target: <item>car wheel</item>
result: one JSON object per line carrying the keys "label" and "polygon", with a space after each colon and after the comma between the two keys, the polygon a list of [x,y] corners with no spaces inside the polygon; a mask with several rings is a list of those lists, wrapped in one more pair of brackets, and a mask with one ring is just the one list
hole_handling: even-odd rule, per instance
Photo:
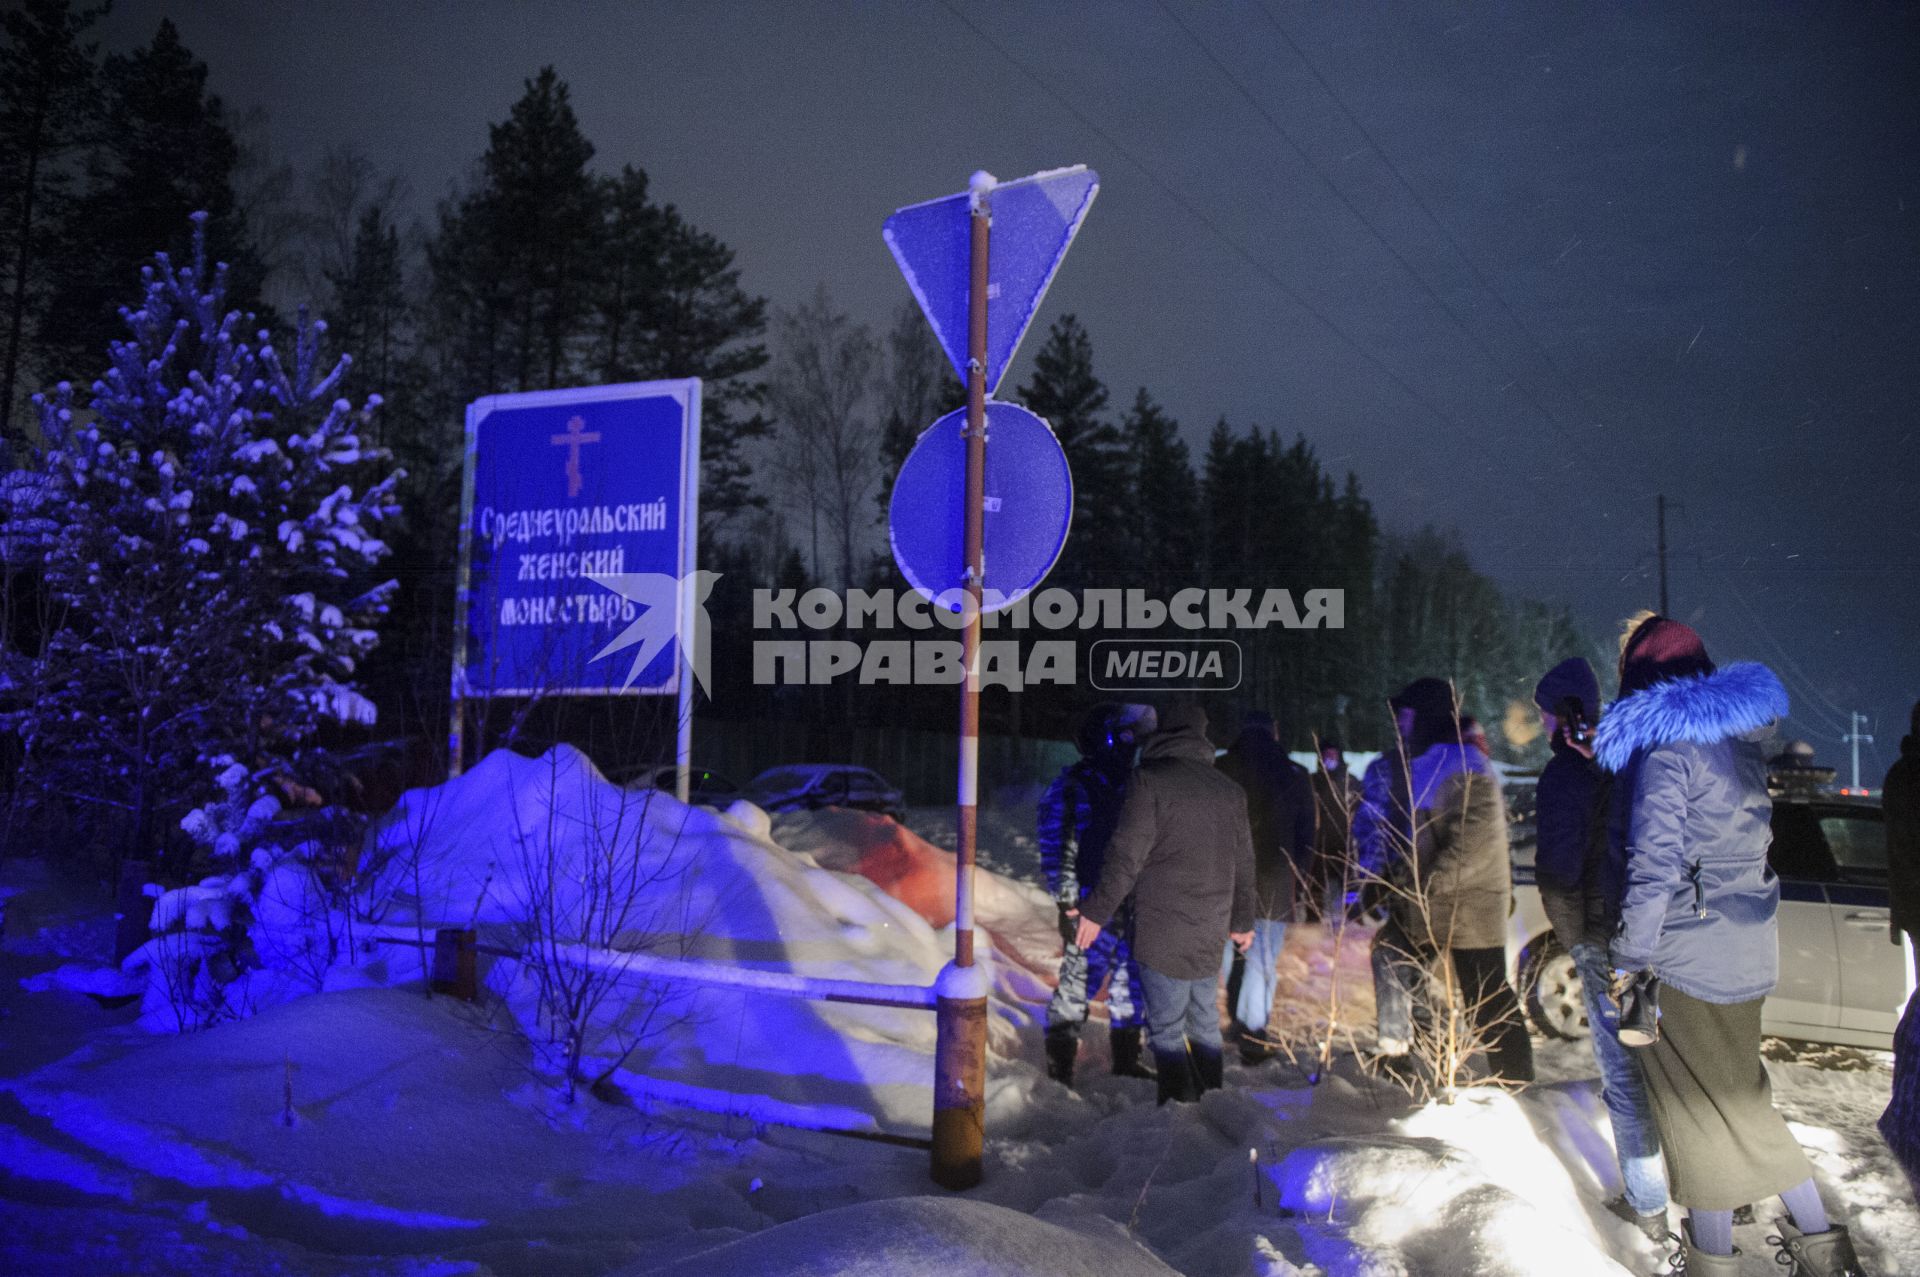
{"label": "car wheel", "polygon": [[1579,973],[1571,956],[1550,938],[1531,947],[1523,964],[1522,977],[1525,1001],[1529,1017],[1540,1030],[1549,1036],[1572,1040],[1587,1039],[1591,1034]]}

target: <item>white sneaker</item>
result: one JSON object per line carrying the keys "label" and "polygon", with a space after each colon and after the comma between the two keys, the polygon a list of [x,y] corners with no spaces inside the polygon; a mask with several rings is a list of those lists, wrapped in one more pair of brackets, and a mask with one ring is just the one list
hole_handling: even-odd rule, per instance
{"label": "white sneaker", "polygon": [[1403,1055],[1408,1053],[1410,1049],[1410,1043],[1406,1040],[1388,1036],[1382,1036],[1377,1039],[1377,1053],[1383,1055]]}

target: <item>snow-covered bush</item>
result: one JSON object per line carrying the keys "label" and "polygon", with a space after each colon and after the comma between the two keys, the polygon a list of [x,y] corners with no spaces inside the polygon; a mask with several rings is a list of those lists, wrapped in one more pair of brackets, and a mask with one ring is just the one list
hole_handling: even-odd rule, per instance
{"label": "snow-covered bush", "polygon": [[180,825],[209,861],[233,868],[177,890],[148,889],[156,897],[149,925],[153,936],[121,964],[125,974],[144,978],[142,1022],[159,1031],[186,1031],[251,1014],[259,1008],[323,989],[330,970],[351,952],[351,883],[336,872],[343,850],[324,834],[327,824],[312,817],[287,819],[281,801],[260,792],[259,778],[229,756],[213,760],[221,797],[189,812]]}
{"label": "snow-covered bush", "polygon": [[143,270],[140,304],[122,311],[130,336],[111,347],[111,365],[82,406],[71,383],[36,398],[43,441],[12,489],[33,497],[0,506],[0,540],[11,567],[36,575],[45,618],[36,651],[8,653],[0,685],[11,689],[0,723],[19,733],[32,791],[64,806],[111,813],[119,850],[139,855],[208,789],[204,759],[228,753],[258,772],[310,737],[323,720],[370,722],[373,709],[352,682],[394,585],[373,576],[388,551],[379,531],[397,512],[394,472],[382,473],[385,455],[360,441],[367,414],[333,392],[349,358],[327,365],[322,352],[325,324],[299,314],[289,365],[264,329],[248,340],[248,316],[225,309],[226,266],[208,263],[202,215],[196,217],[193,261],[176,265],[163,254]]}

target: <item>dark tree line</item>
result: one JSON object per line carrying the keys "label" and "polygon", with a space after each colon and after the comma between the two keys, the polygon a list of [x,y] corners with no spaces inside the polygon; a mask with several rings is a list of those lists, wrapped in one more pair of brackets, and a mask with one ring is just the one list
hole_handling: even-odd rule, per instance
{"label": "dark tree line", "polygon": [[7,192],[0,242],[6,301],[6,346],[0,362],[0,437],[9,453],[21,438],[23,392],[52,380],[92,376],[103,363],[108,342],[122,334],[118,312],[137,282],[137,265],[159,249],[184,257],[191,246],[191,213],[207,212],[209,234],[229,263],[233,301],[258,312],[263,271],[232,185],[240,151],[225,104],[206,90],[207,67],[184,48],[172,23],[163,21],[147,46],[99,61],[85,35],[104,9],[75,10],[64,0],[28,0],[5,17],[6,44],[0,51],[0,189]]}
{"label": "dark tree line", "polygon": [[[1244,653],[1241,685],[1211,698],[1211,712],[1227,732],[1240,712],[1257,707],[1277,714],[1296,748],[1308,747],[1315,733],[1337,733],[1352,747],[1385,745],[1390,693],[1414,677],[1433,675],[1454,679],[1467,709],[1486,723],[1492,742],[1516,758],[1539,755],[1528,700],[1538,674],[1569,654],[1584,654],[1605,669],[1604,659],[1563,610],[1508,597],[1472,567],[1452,535],[1428,529],[1402,534],[1388,532],[1355,475],[1329,473],[1306,436],[1218,421],[1196,459],[1178,423],[1144,387],[1119,411],[1095,368],[1091,333],[1075,315],[1056,320],[1035,352],[1031,375],[1011,396],[1048,420],[1069,458],[1076,493],[1072,535],[1045,585],[1075,592],[1137,589],[1163,601],[1187,587],[1249,592],[1255,605],[1267,589],[1345,591],[1345,624],[1341,629],[1208,631],[1238,640]],[[857,716],[867,721],[946,729],[954,713],[950,689],[872,687],[853,700],[835,688],[752,688],[751,638],[742,626],[716,647],[722,699],[733,716]],[[922,428],[963,401],[960,385],[910,302],[895,316],[874,390],[884,471],[874,485],[883,519],[892,475]],[[1079,686],[1029,688],[1016,697],[991,692],[984,703],[989,730],[1058,738],[1071,736],[1077,715],[1100,694],[1089,688],[1085,662],[1095,639],[1139,633],[1104,627],[1061,634],[1031,628],[1026,638],[1069,637],[1080,644]],[[841,573],[806,554],[800,539],[770,520],[764,534],[788,553],[770,555],[756,583],[786,588],[840,584]],[[905,588],[881,535],[863,586]],[[866,637],[943,638],[900,630]],[[874,344],[862,329],[841,342]],[[1168,623],[1160,637],[1192,636]]]}

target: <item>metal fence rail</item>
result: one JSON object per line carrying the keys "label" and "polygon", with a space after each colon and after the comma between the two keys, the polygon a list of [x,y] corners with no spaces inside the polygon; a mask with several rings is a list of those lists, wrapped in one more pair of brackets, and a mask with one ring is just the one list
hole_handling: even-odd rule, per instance
{"label": "metal fence rail", "polygon": [[[665,958],[641,952],[562,943],[543,947],[548,958],[621,977],[638,977],[721,988],[728,988],[812,1000],[932,1011],[938,999],[933,987],[810,977],[794,973],[726,966],[701,960]],[[386,925],[369,927],[367,933],[375,942],[420,945],[422,932],[434,938],[426,943],[439,955],[443,949],[466,950],[522,960],[528,956],[525,951],[480,944],[472,931]],[[449,973],[438,960],[433,975],[437,983],[456,983],[458,969]],[[472,997],[476,990],[457,991]]]}
{"label": "metal fence rail", "polygon": [[[808,977],[792,973],[761,970],[575,944],[545,945],[548,958],[622,978],[640,978],[809,1000],[937,1012],[939,999],[934,987]],[[481,953],[525,961],[527,952],[479,942],[475,930],[387,925],[369,925],[362,934],[374,942],[427,948],[431,988],[471,1001],[478,997],[477,955]],[[749,1116],[773,1124],[928,1150],[934,1146],[930,1139],[888,1133],[877,1128],[864,1129],[799,1119],[770,1119],[747,1112],[740,1107],[701,1102],[685,1088],[666,1087],[635,1073],[649,1101],[731,1116]]]}

